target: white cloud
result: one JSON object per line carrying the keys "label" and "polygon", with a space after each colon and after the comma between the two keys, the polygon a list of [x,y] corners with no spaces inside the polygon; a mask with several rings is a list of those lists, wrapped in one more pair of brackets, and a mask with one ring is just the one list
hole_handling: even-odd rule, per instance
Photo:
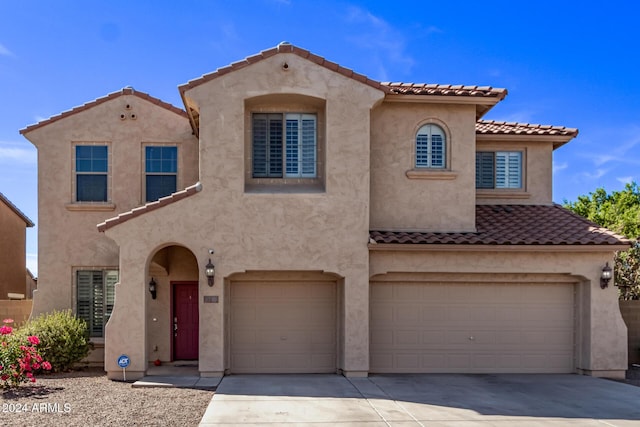
{"label": "white cloud", "polygon": [[[640,165],[640,152],[637,148],[640,144],[640,127],[634,123],[626,127],[618,127],[611,129],[602,129],[597,132],[590,133],[590,140],[584,142],[598,149],[591,150],[593,154],[588,153],[583,155],[590,159],[597,168],[606,164],[618,163]],[[605,142],[606,150],[603,150],[603,141]]]}
{"label": "white cloud", "polygon": [[634,181],[634,177],[632,176],[628,176],[624,177],[617,177],[616,180],[624,185],[629,184]]}
{"label": "white cloud", "polygon": [[553,174],[555,174],[559,172],[568,168],[568,164],[567,162],[559,163],[553,162]]}
{"label": "white cloud", "polygon": [[596,169],[593,173],[587,172],[583,172],[579,174],[580,177],[584,179],[591,180],[596,180],[603,177],[605,175],[610,171],[607,169],[603,169],[599,168],[601,169]]}
{"label": "white cloud", "polygon": [[0,42],[0,55],[9,56],[14,56],[14,54],[7,48],[2,44]]}
{"label": "white cloud", "polygon": [[21,163],[36,164],[37,160],[37,152],[35,148],[30,146],[26,143],[17,143],[0,141],[0,163],[13,163],[17,162]]}
{"label": "white cloud", "polygon": [[[371,61],[379,74],[374,77],[382,81],[387,80],[387,70],[382,64],[389,64],[409,70],[416,62],[406,51],[406,41],[404,35],[384,20],[359,7],[349,7],[345,19],[355,35],[346,37],[348,41],[363,50],[369,51]],[[429,27],[428,32],[439,32],[438,27]]]}
{"label": "white cloud", "polygon": [[527,123],[531,123],[535,113],[529,110],[522,110],[520,111],[514,111],[506,115],[493,118],[493,120],[500,121],[508,122]]}

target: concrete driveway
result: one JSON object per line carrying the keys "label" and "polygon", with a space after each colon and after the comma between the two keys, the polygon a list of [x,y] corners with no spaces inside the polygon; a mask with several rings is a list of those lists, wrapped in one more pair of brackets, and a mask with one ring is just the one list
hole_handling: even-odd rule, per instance
{"label": "concrete driveway", "polygon": [[223,378],[201,422],[202,426],[240,425],[291,425],[374,426],[482,427],[487,426],[640,426],[640,387],[579,375],[463,375],[433,374],[429,375],[389,375],[350,379],[336,375],[250,375],[230,376]]}

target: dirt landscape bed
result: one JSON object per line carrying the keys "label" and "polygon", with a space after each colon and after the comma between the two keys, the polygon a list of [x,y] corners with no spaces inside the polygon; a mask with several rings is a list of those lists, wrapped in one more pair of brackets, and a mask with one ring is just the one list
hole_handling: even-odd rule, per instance
{"label": "dirt landscape bed", "polygon": [[116,425],[143,426],[197,426],[201,419],[214,393],[209,390],[174,388],[132,388],[131,383],[108,380],[103,370],[83,370],[68,373],[44,375],[40,376],[35,384],[22,386],[16,389],[2,390],[0,417],[0,426],[93,426]]}

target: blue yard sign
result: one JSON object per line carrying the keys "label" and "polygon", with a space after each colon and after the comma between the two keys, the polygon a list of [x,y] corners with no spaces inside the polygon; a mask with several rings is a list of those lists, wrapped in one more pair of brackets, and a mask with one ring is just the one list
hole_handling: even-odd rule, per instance
{"label": "blue yard sign", "polygon": [[123,368],[123,369],[129,366],[130,362],[130,358],[126,355],[124,354],[120,356],[119,357],[117,362],[119,366],[119,367]]}

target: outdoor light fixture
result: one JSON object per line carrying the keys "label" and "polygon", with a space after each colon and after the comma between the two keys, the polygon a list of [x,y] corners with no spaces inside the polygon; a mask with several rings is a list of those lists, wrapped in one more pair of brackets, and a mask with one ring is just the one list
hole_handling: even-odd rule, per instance
{"label": "outdoor light fixture", "polygon": [[156,283],[154,279],[152,277],[151,280],[149,283],[149,292],[151,293],[152,299],[156,300]]}
{"label": "outdoor light fixture", "polygon": [[214,282],[215,271],[215,267],[212,263],[210,257],[208,263],[205,267],[205,276],[206,274],[208,280],[208,284],[210,287],[213,286]]}
{"label": "outdoor light fixture", "polygon": [[600,285],[602,289],[604,289],[609,286],[608,285],[612,277],[612,269],[609,265],[607,261],[606,264],[602,269],[602,272],[600,281]]}

